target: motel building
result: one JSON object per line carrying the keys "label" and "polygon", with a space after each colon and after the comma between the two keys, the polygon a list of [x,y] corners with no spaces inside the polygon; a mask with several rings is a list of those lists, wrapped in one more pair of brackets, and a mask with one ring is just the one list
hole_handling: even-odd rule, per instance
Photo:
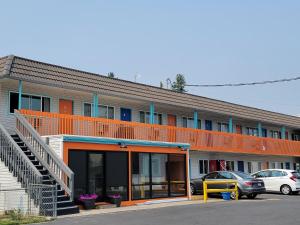
{"label": "motel building", "polygon": [[[207,173],[218,170],[237,170],[250,173],[269,168],[299,169],[300,145],[300,118],[283,114],[235,104],[185,93],[178,93],[170,90],[109,77],[14,56],[7,56],[0,59],[0,169],[10,168],[7,173],[18,178],[15,183],[21,183],[25,188],[32,183],[59,184],[58,202],[64,197],[64,203],[58,206],[58,214],[74,213],[78,211],[78,199],[81,194],[97,194],[99,203],[105,201],[105,196],[121,193],[123,206],[152,201],[180,198],[190,199],[189,180],[200,177]],[[24,160],[22,164],[14,163],[15,158]],[[0,176],[0,184],[5,185],[6,180]],[[12,154],[4,151],[9,144]],[[22,158],[28,157],[30,161]]]}

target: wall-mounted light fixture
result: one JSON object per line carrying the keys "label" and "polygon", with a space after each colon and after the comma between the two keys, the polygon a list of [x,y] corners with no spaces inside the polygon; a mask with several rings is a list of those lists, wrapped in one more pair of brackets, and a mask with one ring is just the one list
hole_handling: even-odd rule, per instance
{"label": "wall-mounted light fixture", "polygon": [[188,148],[187,148],[183,146],[178,146],[176,147],[180,148],[181,151],[188,151]]}
{"label": "wall-mounted light fixture", "polygon": [[120,147],[121,148],[127,148],[127,145],[126,144],[122,142],[118,142],[118,144]]}

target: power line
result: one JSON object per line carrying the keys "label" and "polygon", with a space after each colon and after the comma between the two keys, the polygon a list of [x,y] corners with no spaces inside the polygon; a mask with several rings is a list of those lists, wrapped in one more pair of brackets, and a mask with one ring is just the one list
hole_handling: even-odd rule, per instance
{"label": "power line", "polygon": [[293,81],[300,80],[300,77],[295,77],[293,78],[287,78],[276,80],[272,80],[257,82],[242,83],[238,83],[230,84],[231,83],[223,84],[212,84],[210,85],[206,84],[202,85],[194,84],[188,84],[184,86],[197,87],[232,87],[243,86],[260,85],[269,84],[285,82],[289,82]]}

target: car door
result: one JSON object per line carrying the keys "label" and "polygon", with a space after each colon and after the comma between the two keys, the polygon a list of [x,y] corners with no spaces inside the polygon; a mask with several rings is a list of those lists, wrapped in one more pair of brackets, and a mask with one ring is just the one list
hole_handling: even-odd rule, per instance
{"label": "car door", "polygon": [[282,184],[286,183],[285,180],[285,175],[286,173],[282,171],[277,170],[273,170],[271,171],[270,182],[269,180],[270,186],[270,190],[272,191],[276,191],[276,192],[280,191],[280,186],[281,188]]}
{"label": "car door", "polygon": [[271,174],[270,176],[271,172],[272,171],[266,170],[258,172],[254,174],[253,173],[253,177],[264,181],[264,184],[267,191],[271,191]]}

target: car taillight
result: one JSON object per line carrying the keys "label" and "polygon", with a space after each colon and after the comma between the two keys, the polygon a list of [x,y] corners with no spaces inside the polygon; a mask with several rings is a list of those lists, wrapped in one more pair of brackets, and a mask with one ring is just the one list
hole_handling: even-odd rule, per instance
{"label": "car taillight", "polygon": [[297,181],[297,177],[296,176],[292,176],[289,178],[295,182]]}
{"label": "car taillight", "polygon": [[247,186],[252,186],[252,182],[246,181],[245,184]]}

